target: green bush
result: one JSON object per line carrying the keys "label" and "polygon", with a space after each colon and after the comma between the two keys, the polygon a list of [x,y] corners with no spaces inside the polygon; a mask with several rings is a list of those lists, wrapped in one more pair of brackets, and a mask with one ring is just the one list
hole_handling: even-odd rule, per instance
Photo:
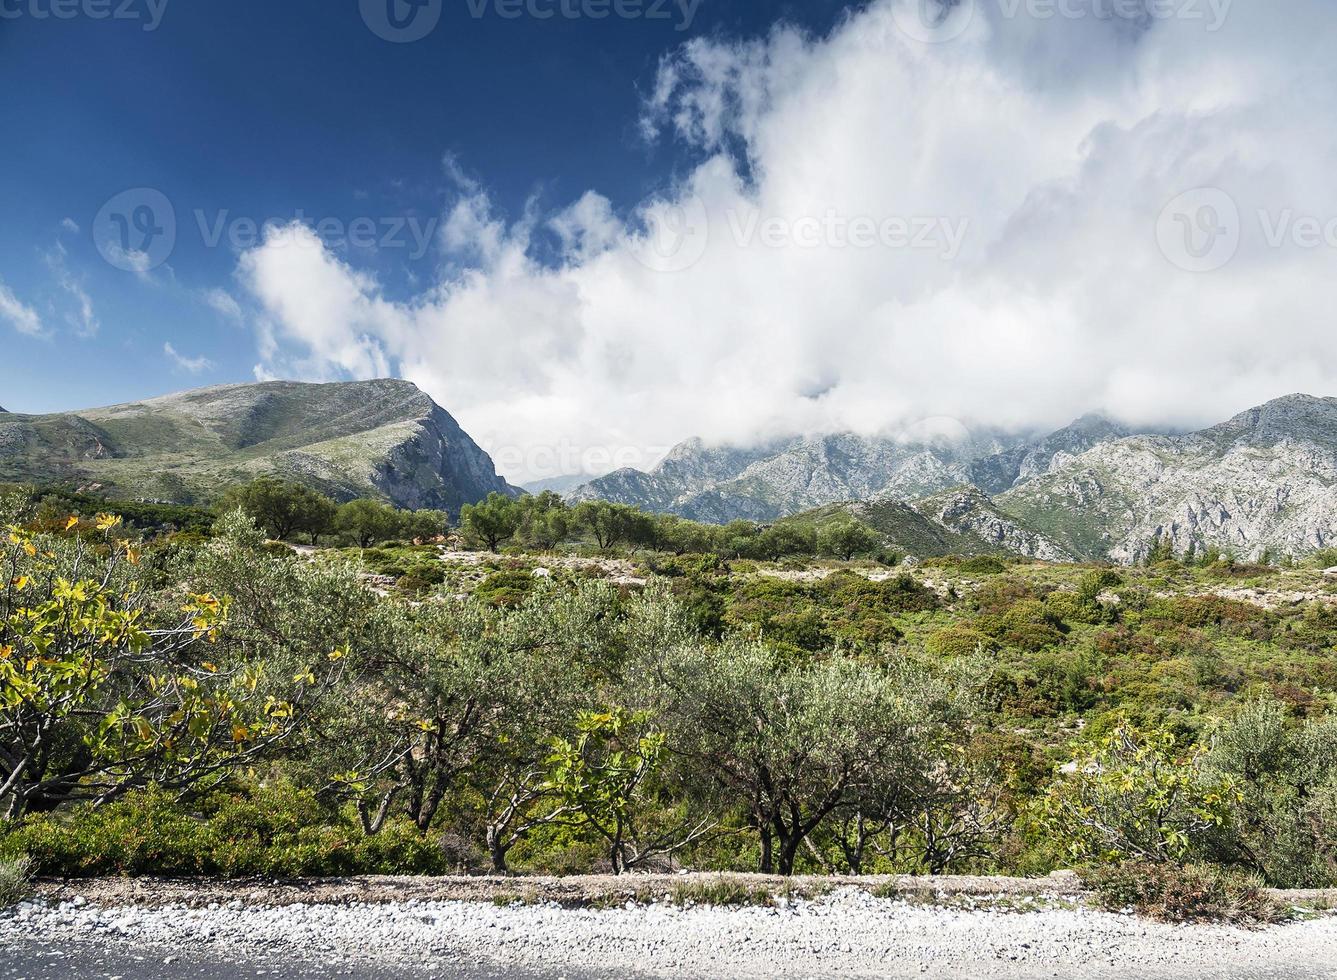
{"label": "green bush", "polygon": [[1282,918],[1282,909],[1263,892],[1256,881],[1238,873],[1211,866],[1128,862],[1091,868],[1082,874],[1083,882],[1094,891],[1102,907],[1114,911],[1133,909],[1144,915],[1167,922],[1222,922],[1240,925],[1257,925],[1275,922]]}
{"label": "green bush", "polygon": [[32,862],[26,855],[6,858],[0,858],[0,911],[17,904],[30,896],[32,892]]}
{"label": "green bush", "polygon": [[309,792],[279,787],[232,795],[217,793],[189,808],[177,803],[169,794],[147,791],[101,807],[84,806],[63,812],[30,817],[0,841],[0,855],[27,854],[36,873],[55,876],[156,875],[164,876],[283,877],[361,874],[442,873],[448,869],[440,848],[406,822],[393,821],[377,835],[366,837],[358,825],[322,807]]}
{"label": "green bush", "polygon": [[477,599],[494,606],[515,606],[520,604],[535,586],[536,580],[531,571],[510,570],[492,573],[478,585],[473,594]]}
{"label": "green bush", "polygon": [[927,650],[936,656],[947,658],[955,658],[969,656],[981,651],[988,652],[996,652],[999,648],[998,642],[984,633],[962,626],[952,626],[935,631],[927,639],[925,645]]}
{"label": "green bush", "polygon": [[1311,560],[1315,567],[1322,569],[1337,567],[1337,548],[1326,548],[1318,551],[1314,553]]}
{"label": "green bush", "polygon": [[998,557],[985,555],[973,557],[962,560],[957,567],[959,572],[966,575],[993,575],[1005,572],[1008,567],[1006,563]]}

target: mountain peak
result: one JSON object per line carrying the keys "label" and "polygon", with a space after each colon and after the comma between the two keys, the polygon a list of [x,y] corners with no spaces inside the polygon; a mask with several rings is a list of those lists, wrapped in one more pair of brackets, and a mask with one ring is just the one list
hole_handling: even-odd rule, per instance
{"label": "mountain peak", "polygon": [[1228,421],[1205,430],[1199,434],[1215,441],[1242,441],[1257,445],[1270,445],[1287,440],[1330,442],[1337,441],[1337,398],[1323,398],[1301,393],[1297,393],[1274,399],[1262,405],[1240,413]]}
{"label": "mountain peak", "polygon": [[406,508],[434,508],[455,511],[494,492],[515,493],[497,474],[492,460],[442,408],[412,382],[395,379],[318,384],[278,381],[205,387],[136,402],[47,416],[7,416],[0,423],[0,478],[32,483],[67,480],[99,482],[121,495],[186,502],[207,501],[229,486],[266,474],[295,480],[342,500],[360,496],[379,497]]}

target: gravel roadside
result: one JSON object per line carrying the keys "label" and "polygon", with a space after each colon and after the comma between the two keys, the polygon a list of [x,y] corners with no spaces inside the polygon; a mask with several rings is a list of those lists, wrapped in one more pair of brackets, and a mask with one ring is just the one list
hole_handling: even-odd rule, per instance
{"label": "gravel roadside", "polygon": [[[1029,897],[1008,901],[1009,910],[928,906],[844,886],[821,898],[781,901],[779,907],[712,908],[633,903],[610,909],[566,908],[554,903],[501,906],[483,902],[418,900],[344,904],[247,905],[239,899],[207,905],[106,906],[79,898],[54,904],[40,899],[0,916],[0,949],[63,950],[90,943],[159,961],[171,954],[185,963],[235,962],[261,966],[236,970],[234,975],[473,977],[504,975],[543,977],[847,977],[1081,977],[1097,980],[1138,977],[1337,978],[1337,918],[1326,917],[1255,931],[1213,926],[1170,926]],[[70,972],[45,974],[35,970],[8,976],[108,976]],[[202,968],[177,975],[213,976]]]}

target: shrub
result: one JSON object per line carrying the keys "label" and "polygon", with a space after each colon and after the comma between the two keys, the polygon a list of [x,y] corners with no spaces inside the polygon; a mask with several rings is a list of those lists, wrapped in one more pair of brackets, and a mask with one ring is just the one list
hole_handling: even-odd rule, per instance
{"label": "shrub", "polygon": [[680,906],[698,905],[716,907],[771,906],[775,904],[775,896],[769,887],[750,884],[742,880],[722,876],[709,880],[677,883],[673,886],[670,899],[673,904]]}
{"label": "shrub", "polygon": [[491,605],[501,607],[518,606],[535,586],[536,580],[531,572],[515,570],[495,572],[482,581],[475,590],[474,597]]}
{"label": "shrub", "polygon": [[6,909],[28,898],[32,892],[32,861],[24,855],[10,858],[0,858],[0,910]]}
{"label": "shrub", "polygon": [[1000,617],[982,621],[981,625],[1006,646],[1028,652],[1036,652],[1050,646],[1061,644],[1068,630],[1062,620],[1041,601],[1036,599],[1023,599],[1015,604]]}
{"label": "shrub", "polygon": [[930,635],[926,641],[926,649],[934,655],[947,658],[970,656],[979,652],[997,652],[998,642],[984,633],[962,626],[951,626],[936,631]]}
{"label": "shrub", "polygon": [[1163,730],[1140,731],[1125,721],[1099,740],[1093,750],[1076,753],[1065,777],[1052,786],[1041,806],[1044,821],[1055,838],[1073,857],[1112,860],[1178,861],[1198,851],[1229,821],[1231,803],[1238,797],[1230,778],[1204,771],[1202,748],[1179,752],[1174,734]]}
{"label": "shrub", "polygon": [[1114,912],[1131,908],[1146,916],[1166,922],[1223,922],[1241,925],[1256,925],[1277,922],[1282,916],[1282,909],[1262,891],[1257,882],[1241,874],[1209,866],[1126,862],[1092,868],[1082,873],[1083,882],[1095,892],[1101,906]]}
{"label": "shrub", "polygon": [[1316,551],[1312,557],[1312,561],[1315,566],[1322,569],[1337,567],[1337,548],[1328,548]]}
{"label": "shrub", "polygon": [[1264,640],[1269,639],[1267,626],[1274,617],[1261,607],[1252,604],[1213,595],[1160,598],[1148,603],[1145,619],[1155,622],[1175,624],[1197,629],[1216,627],[1230,634]]}
{"label": "shrub", "polygon": [[168,794],[147,791],[101,807],[83,806],[61,813],[30,817],[0,843],[4,853],[27,852],[37,873],[71,877],[117,875],[195,876],[199,875],[288,877],[355,874],[441,873],[447,870],[441,849],[404,821],[390,822],[382,832],[368,838],[355,823],[323,808],[309,792],[278,787],[230,795],[220,794],[199,802],[195,811],[179,804]]}
{"label": "shrub", "polygon": [[1008,567],[1004,561],[995,556],[986,555],[968,558],[960,562],[958,569],[961,574],[970,575],[993,575],[1005,572]]}

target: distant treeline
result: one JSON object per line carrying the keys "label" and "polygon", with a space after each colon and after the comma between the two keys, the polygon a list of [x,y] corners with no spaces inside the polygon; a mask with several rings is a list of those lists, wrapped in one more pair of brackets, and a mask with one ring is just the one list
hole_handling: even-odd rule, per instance
{"label": "distant treeline", "polygon": [[463,507],[457,521],[441,510],[402,510],[376,500],[362,499],[341,503],[296,482],[265,477],[227,490],[213,508],[111,499],[61,488],[20,488],[40,501],[40,513],[54,523],[71,514],[111,513],[139,530],[209,535],[220,516],[241,508],[274,540],[365,547],[396,541],[430,541],[454,535],[463,546],[494,551],[509,547],[541,551],[565,548],[710,554],[732,559],[775,560],[790,556],[825,557],[847,560],[864,556],[894,563],[900,556],[886,550],[884,535],[847,514],[831,516],[818,523],[792,518],[768,525],[743,520],[714,526],[671,515],[652,514],[633,506],[596,501],[569,505],[553,492],[515,498],[493,493],[484,501]]}

